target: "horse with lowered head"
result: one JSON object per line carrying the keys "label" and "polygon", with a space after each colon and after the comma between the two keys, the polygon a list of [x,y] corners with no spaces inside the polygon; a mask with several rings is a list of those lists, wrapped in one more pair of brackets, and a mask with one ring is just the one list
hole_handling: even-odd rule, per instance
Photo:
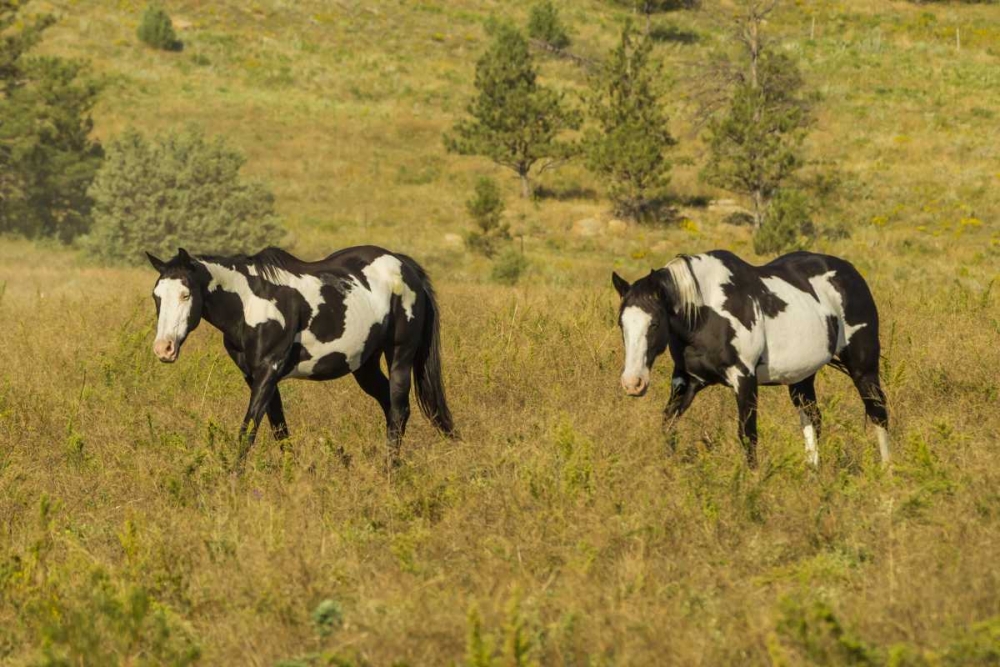
{"label": "horse with lowered head", "polygon": [[757,268],[729,252],[717,250],[697,255],[681,255],[631,285],[613,272],[613,284],[621,298],[619,321],[625,344],[625,366],[620,381],[627,395],[642,396],[648,389],[651,366],[668,349],[674,364],[670,396],[664,412],[667,429],[688,409],[696,395],[707,386],[721,384],[730,387],[736,395],[740,437],[749,466],[756,466],[758,385],[788,385],[792,403],[798,408],[808,463],[816,467],[819,461],[817,445],[821,424],[814,386],[817,371],[828,364],[850,375],[864,404],[867,418],[875,425],[883,465],[889,462],[888,416],[879,378],[880,343],[878,314],[871,292],[859,272],[849,262],[835,257],[805,252],[787,254]]}
{"label": "horse with lowered head", "polygon": [[[241,427],[237,469],[241,469],[263,416],[267,414],[276,440],[289,437],[278,385],[285,378],[331,380],[352,373],[361,388],[378,402],[384,413],[391,458],[396,458],[410,412],[411,375],[415,381],[417,402],[431,423],[445,434],[453,434],[453,424],[443,388],[439,344],[439,311],[430,281],[424,270],[411,258],[370,245],[344,249],[316,262],[303,261],[282,250],[272,247],[252,256],[194,256],[181,249],[167,262],[146,253],[159,275],[153,290],[158,320],[153,352],[161,361],[171,363],[177,359],[184,341],[203,318],[222,332],[225,349],[243,375],[252,395]],[[389,378],[382,371],[380,361],[385,357]]]}

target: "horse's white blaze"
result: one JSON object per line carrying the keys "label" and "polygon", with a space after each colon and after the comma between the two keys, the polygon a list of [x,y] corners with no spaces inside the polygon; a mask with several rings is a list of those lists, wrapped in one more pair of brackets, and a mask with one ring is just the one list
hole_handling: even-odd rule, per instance
{"label": "horse's white blaze", "polygon": [[651,315],[638,306],[628,306],[622,312],[621,320],[625,349],[625,363],[622,378],[623,383],[627,385],[633,385],[635,380],[649,381],[649,369],[646,365],[647,349],[647,335],[652,319]]}
{"label": "horse's white blaze", "polygon": [[154,288],[154,293],[160,300],[160,309],[157,326],[156,341],[180,341],[188,334],[187,328],[192,306],[189,290],[180,279],[168,279],[160,279]]}
{"label": "horse's white blaze", "polygon": [[245,322],[249,326],[254,327],[270,321],[276,321],[284,328],[285,320],[274,300],[268,300],[258,296],[252,291],[246,276],[240,272],[211,262],[201,261],[212,277],[207,290],[212,292],[218,289],[236,294],[242,302]]}
{"label": "horse's white blaze", "polygon": [[807,461],[811,466],[816,467],[819,463],[819,459],[816,434],[814,425],[805,410],[799,410],[800,424],[802,429],[805,442],[806,457]]}
{"label": "horse's white blaze", "polygon": [[890,462],[891,455],[890,450],[889,435],[887,429],[881,426],[876,426],[876,431],[880,452],[881,460],[884,466]]}
{"label": "horse's white blaze", "polygon": [[345,311],[345,323],[343,335],[334,341],[319,341],[308,327],[295,338],[310,355],[310,359],[300,362],[290,374],[291,377],[308,377],[312,375],[318,362],[324,357],[334,353],[342,353],[345,357],[352,373],[362,365],[365,346],[372,327],[385,322],[389,314],[393,294],[400,294],[407,319],[412,319],[416,294],[403,282],[400,260],[390,255],[383,255],[363,269],[369,288],[356,278],[350,279],[350,286],[344,297]]}

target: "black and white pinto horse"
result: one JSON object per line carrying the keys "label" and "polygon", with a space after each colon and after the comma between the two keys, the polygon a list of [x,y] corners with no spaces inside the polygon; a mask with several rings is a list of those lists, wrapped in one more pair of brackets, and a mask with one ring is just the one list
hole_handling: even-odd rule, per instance
{"label": "black and white pinto horse", "polygon": [[[304,262],[279,249],[269,248],[254,256],[219,257],[192,256],[182,249],[168,262],[146,254],[159,275],[153,293],[158,315],[154,352],[162,362],[175,362],[186,338],[203,318],[222,332],[225,349],[241,371],[252,394],[240,432],[240,449],[236,467],[241,468],[265,413],[278,441],[289,436],[277,383],[286,378],[329,380],[352,373],[362,389],[378,401],[385,415],[391,457],[396,457],[410,412],[409,399],[412,377],[415,381],[418,404],[431,423],[444,434],[452,434],[453,421],[445,400],[439,349],[439,312],[428,275],[412,258],[369,245],[344,249],[316,262]],[[389,377],[382,372],[379,361],[385,356]]]}
{"label": "black and white pinto horse", "polygon": [[612,281],[621,299],[619,321],[625,344],[625,367],[620,381],[627,395],[643,396],[649,384],[650,370],[656,358],[668,349],[674,363],[671,394],[665,410],[665,425],[669,430],[703,388],[720,383],[734,390],[738,404],[739,434],[749,466],[756,466],[758,385],[788,385],[792,402],[798,409],[809,464],[818,465],[817,443],[821,422],[814,386],[816,372],[828,363],[850,375],[863,401],[867,417],[875,425],[883,465],[889,462],[888,416],[879,378],[880,344],[878,314],[872,295],[860,273],[847,260],[802,251],[784,255],[761,267],[752,266],[730,252],[716,251],[690,256],[680,256],[631,285],[614,272]]}

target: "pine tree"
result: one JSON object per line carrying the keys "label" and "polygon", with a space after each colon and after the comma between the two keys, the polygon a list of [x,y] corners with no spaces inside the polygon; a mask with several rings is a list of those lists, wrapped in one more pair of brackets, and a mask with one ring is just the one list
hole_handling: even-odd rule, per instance
{"label": "pine tree", "polygon": [[530,37],[545,43],[554,49],[559,50],[567,48],[571,42],[568,32],[561,20],[557,9],[551,0],[543,0],[532,7],[529,17],[528,26],[528,33]]}
{"label": "pine tree", "polygon": [[505,223],[502,218],[505,208],[502,194],[496,182],[488,177],[482,177],[477,182],[475,188],[475,196],[466,202],[466,209],[477,226],[466,235],[466,245],[472,250],[480,253],[489,258],[493,257],[503,242],[510,240],[509,224]]}
{"label": "pine tree", "polygon": [[592,83],[593,90],[590,101],[590,112],[598,127],[585,133],[584,145],[589,168],[607,180],[609,193],[618,214],[633,219],[640,218],[668,181],[669,165],[664,152],[676,143],[667,127],[668,121],[655,86],[661,75],[659,66],[650,59],[652,46],[648,37],[636,38],[630,21],[623,29],[619,43],[609,56],[600,74]]}
{"label": "pine tree", "polygon": [[531,196],[531,173],[540,174],[573,156],[578,147],[557,137],[565,130],[578,129],[580,122],[580,113],[566,107],[562,94],[544,87],[537,80],[537,73],[525,38],[518,30],[502,23],[494,31],[493,43],[476,64],[475,86],[478,94],[468,106],[469,119],[460,120],[444,138],[447,150],[464,155],[482,155],[518,174],[521,181],[521,195],[526,198]]}
{"label": "pine tree", "polygon": [[744,50],[743,64],[734,81],[728,107],[718,116],[709,120],[707,138],[710,154],[702,175],[706,182],[751,198],[755,232],[765,225],[770,204],[782,186],[802,164],[801,148],[810,119],[807,106],[798,93],[803,83],[796,64],[788,56],[769,50],[760,30],[763,21],[776,4],[776,0],[744,0],[737,24],[737,38]]}
{"label": "pine tree", "polygon": [[55,58],[26,58],[55,19],[47,15],[24,16],[25,3],[18,0],[0,0],[0,117],[0,231],[20,233],[30,237],[49,236],[68,241],[86,230],[89,223],[90,201],[86,194],[103,155],[100,145],[89,137],[93,126],[90,115],[98,93],[97,85],[85,76],[87,69],[82,63]]}
{"label": "pine tree", "polygon": [[169,51],[178,51],[182,49],[183,45],[177,38],[171,18],[164,8],[156,4],[150,4],[144,12],[136,36],[144,43],[154,48]]}

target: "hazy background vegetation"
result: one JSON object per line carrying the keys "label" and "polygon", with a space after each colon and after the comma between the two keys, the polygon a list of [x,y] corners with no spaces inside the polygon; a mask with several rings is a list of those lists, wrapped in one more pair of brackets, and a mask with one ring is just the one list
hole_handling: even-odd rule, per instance
{"label": "hazy background vegetation", "polygon": [[[797,416],[782,388],[762,391],[760,471],[745,470],[735,436],[735,401],[723,388],[704,393],[668,444],[657,428],[670,383],[667,365],[657,366],[649,397],[627,401],[616,386],[622,359],[610,270],[632,278],[680,253],[725,247],[757,263],[750,226],[729,223],[748,203],[703,182],[707,150],[696,92],[706,64],[727,46],[724,4],[653,14],[650,25],[673,146],[666,213],[642,224],[614,224],[604,182],[576,159],[537,178],[535,198],[521,200],[518,177],[480,157],[449,154],[441,137],[464,117],[491,13],[525,26],[533,3],[460,0],[167,3],[175,32],[154,49],[137,38],[145,3],[34,1],[29,10],[57,16],[32,54],[87,60],[95,84],[94,131],[108,166],[126,139],[157,178],[150,141],[198,147],[241,182],[211,189],[259,215],[261,236],[310,259],[350,244],[375,243],[416,256],[436,279],[443,310],[445,375],[462,442],[444,442],[415,417],[398,472],[384,471],[379,410],[351,381],[283,387],[293,439],[284,452],[264,436],[243,479],[229,475],[247,390],[208,324],[191,337],[178,364],[164,367],[149,353],[154,321],[151,270],[107,267],[92,244],[119,229],[100,211],[42,220],[64,241],[3,237],[0,248],[0,663],[9,664],[782,664],[966,665],[1000,662],[1000,476],[997,471],[1000,313],[997,297],[1000,191],[1000,8],[989,3],[784,2],[765,24],[774,49],[797,62],[813,118],[795,185],[811,205],[811,248],[850,258],[870,281],[882,314],[884,367],[897,465],[883,475],[860,403],[845,378],[825,370],[817,388],[826,423],[818,473],[805,469]],[[554,1],[576,57],[599,62],[618,41],[629,7],[596,0]],[[588,68],[535,49],[541,82],[584,111]],[[0,119],[0,144],[18,147],[32,134]],[[465,241],[470,233],[490,235],[490,257]],[[31,234],[16,218],[3,218],[4,230]]]}

